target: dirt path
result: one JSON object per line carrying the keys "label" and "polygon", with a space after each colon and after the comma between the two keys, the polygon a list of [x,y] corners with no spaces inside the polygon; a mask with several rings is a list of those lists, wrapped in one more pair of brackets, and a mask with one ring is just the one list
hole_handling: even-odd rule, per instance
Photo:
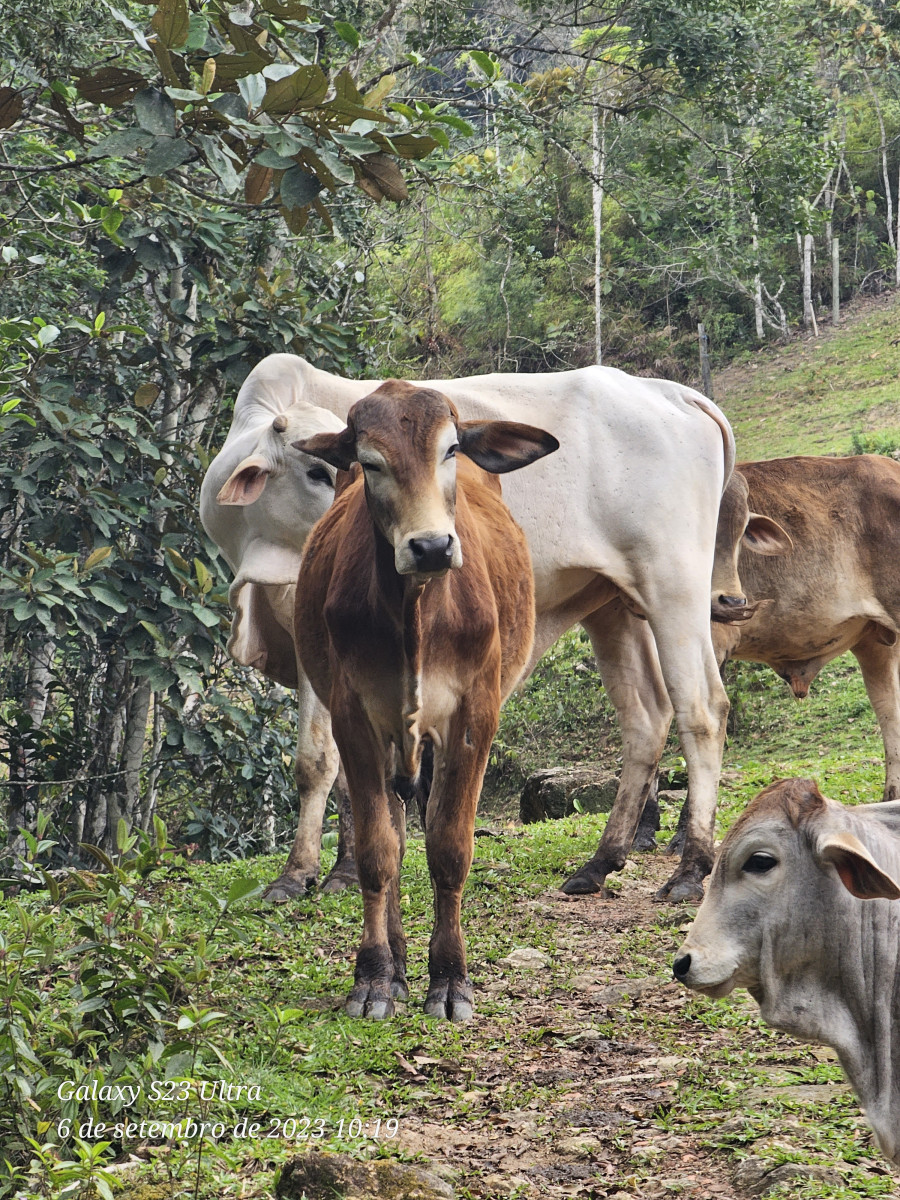
{"label": "dirt path", "polygon": [[[426,1048],[406,1062],[412,1084],[444,1075],[447,1112],[411,1113],[403,1120],[403,1144],[409,1151],[425,1155],[470,1197],[576,1197],[620,1200],[681,1195],[729,1200],[759,1193],[761,1171],[776,1167],[786,1147],[809,1148],[815,1140],[802,1119],[784,1116],[774,1137],[753,1140],[752,1112],[781,1089],[794,1101],[829,1100],[846,1092],[843,1083],[793,1084],[775,1074],[773,1087],[754,1088],[744,1101],[740,1093],[705,1113],[691,1110],[681,1087],[760,1044],[757,1023],[685,1020],[686,1011],[699,1002],[661,973],[626,979],[639,961],[670,962],[666,940],[673,949],[690,914],[682,908],[661,909],[648,898],[671,870],[671,859],[644,855],[641,865],[628,875],[618,899],[571,899],[554,890],[522,904],[555,924],[558,953],[572,969],[566,987],[552,985],[549,969],[519,970],[500,965],[483,971],[479,991],[499,1003],[502,1011],[478,1016],[477,1044],[461,1063],[435,1061]],[[769,1059],[789,1060],[798,1077],[834,1055],[764,1033]],[[820,1149],[811,1149],[814,1165],[797,1167],[807,1185],[819,1178],[841,1181]],[[851,1108],[850,1122],[861,1145],[871,1138],[857,1110]],[[872,1172],[888,1176],[890,1171],[875,1158]],[[509,1019],[516,1023],[517,1038],[509,1039]],[[458,1115],[460,1099],[469,1105],[465,1115]],[[740,1168],[739,1159],[750,1153],[750,1164]],[[721,1144],[731,1139],[739,1155]],[[513,1081],[516,1101],[508,1100]]]}

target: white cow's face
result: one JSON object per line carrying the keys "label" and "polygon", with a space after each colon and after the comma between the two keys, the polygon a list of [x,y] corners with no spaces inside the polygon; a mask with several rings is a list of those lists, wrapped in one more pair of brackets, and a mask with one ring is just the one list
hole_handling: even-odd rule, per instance
{"label": "white cow's face", "polygon": [[261,516],[264,531],[272,540],[300,549],[304,544],[312,527],[332,504],[336,469],[296,448],[293,442],[322,432],[343,428],[343,423],[329,412],[307,405],[296,405],[277,416],[261,433],[253,452],[240,462],[218,493],[217,502],[224,505],[253,506],[263,500]]}

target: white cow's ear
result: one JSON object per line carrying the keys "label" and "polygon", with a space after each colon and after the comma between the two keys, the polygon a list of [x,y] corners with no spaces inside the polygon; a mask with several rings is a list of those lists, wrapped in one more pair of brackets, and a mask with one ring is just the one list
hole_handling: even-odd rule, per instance
{"label": "white cow's ear", "polygon": [[254,503],[260,496],[265,488],[272,465],[267,458],[259,454],[254,454],[244,459],[236,468],[215,497],[218,504],[244,506]]}
{"label": "white cow's ear", "polygon": [[852,834],[845,832],[825,832],[817,841],[816,854],[819,861],[833,863],[844,886],[851,894],[860,899],[900,899],[900,886],[879,866],[864,845]]}
{"label": "white cow's ear", "polygon": [[498,421],[467,421],[458,423],[459,450],[483,469],[494,474],[506,473],[523,467],[559,449],[559,441],[550,434],[538,428],[516,422]]}
{"label": "white cow's ear", "polygon": [[750,550],[763,556],[776,556],[784,554],[793,549],[793,541],[785,530],[774,519],[751,512],[742,539],[743,544]]}

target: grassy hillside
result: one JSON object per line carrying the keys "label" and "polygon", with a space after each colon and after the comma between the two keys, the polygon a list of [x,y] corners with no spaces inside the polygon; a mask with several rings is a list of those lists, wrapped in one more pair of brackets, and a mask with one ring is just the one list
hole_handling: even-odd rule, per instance
{"label": "grassy hillside", "polygon": [[739,458],[750,460],[774,458],[797,454],[844,454],[851,451],[853,434],[885,434],[900,445],[900,296],[851,305],[838,328],[822,327],[819,338],[801,337],[784,346],[763,349],[714,376],[714,395],[735,428]]}

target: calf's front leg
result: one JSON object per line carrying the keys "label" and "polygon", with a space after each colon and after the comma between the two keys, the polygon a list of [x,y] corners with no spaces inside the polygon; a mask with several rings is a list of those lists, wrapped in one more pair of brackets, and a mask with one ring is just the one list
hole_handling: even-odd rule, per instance
{"label": "calf's front leg", "polygon": [[349,1016],[381,1020],[394,1015],[394,1000],[408,998],[406,976],[406,943],[400,916],[399,893],[399,873],[405,842],[405,827],[402,811],[395,798],[389,800],[385,787],[384,772],[385,754],[358,700],[348,689],[336,692],[332,699],[334,734],[345,765],[356,834],[357,864],[364,909],[363,934],[357,953],[354,984],[344,1006]]}
{"label": "calf's front leg", "polygon": [[461,896],[473,859],[475,814],[490,747],[497,728],[496,704],[492,705],[488,689],[470,693],[450,722],[449,735],[443,748],[435,751],[434,774],[427,810],[426,829],[426,852],[434,892],[435,918],[429,949],[429,987],[424,1007],[426,1015],[462,1023],[471,1019],[474,1012],[474,991],[467,969],[465,942],[461,924]]}

